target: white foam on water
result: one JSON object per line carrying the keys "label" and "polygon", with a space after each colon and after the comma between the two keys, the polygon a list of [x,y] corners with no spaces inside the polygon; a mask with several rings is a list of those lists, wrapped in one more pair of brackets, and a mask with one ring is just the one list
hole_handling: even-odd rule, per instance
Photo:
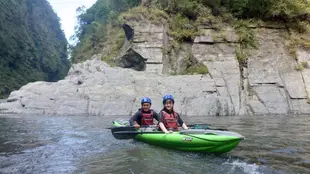
{"label": "white foam on water", "polygon": [[255,164],[248,164],[248,163],[237,160],[232,162],[226,162],[222,164],[224,165],[228,165],[232,166],[231,171],[229,172],[230,174],[235,173],[239,173],[237,172],[241,170],[245,173],[250,174],[263,174],[259,172],[258,173],[259,166]]}

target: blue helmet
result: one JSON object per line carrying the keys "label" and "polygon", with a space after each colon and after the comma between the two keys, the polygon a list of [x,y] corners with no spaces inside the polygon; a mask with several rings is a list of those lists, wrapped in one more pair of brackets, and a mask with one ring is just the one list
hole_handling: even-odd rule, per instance
{"label": "blue helmet", "polygon": [[163,98],[163,103],[164,105],[167,99],[168,101],[168,99],[172,101],[174,104],[174,99],[172,95],[168,94],[169,95],[165,95]]}
{"label": "blue helmet", "polygon": [[146,103],[152,104],[151,101],[151,99],[147,97],[143,97],[141,101],[141,104]]}

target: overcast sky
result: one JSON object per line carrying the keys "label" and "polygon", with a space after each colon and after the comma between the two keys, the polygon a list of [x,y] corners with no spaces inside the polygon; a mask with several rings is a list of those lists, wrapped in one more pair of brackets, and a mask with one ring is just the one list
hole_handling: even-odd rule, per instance
{"label": "overcast sky", "polygon": [[62,29],[64,30],[66,37],[68,40],[69,41],[70,36],[74,34],[74,27],[76,23],[76,9],[79,7],[84,5],[87,8],[91,7],[96,1],[97,0],[48,0],[52,6],[54,10],[60,18],[61,20]]}

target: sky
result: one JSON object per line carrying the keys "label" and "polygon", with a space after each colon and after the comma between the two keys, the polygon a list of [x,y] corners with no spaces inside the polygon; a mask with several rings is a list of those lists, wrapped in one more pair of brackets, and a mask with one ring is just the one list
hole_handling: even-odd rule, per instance
{"label": "sky", "polygon": [[74,29],[76,22],[76,9],[79,7],[84,5],[87,8],[91,7],[97,0],[48,0],[49,2],[52,6],[54,10],[57,14],[58,16],[61,20],[62,29],[64,30],[67,40],[70,41],[69,39],[74,33]]}

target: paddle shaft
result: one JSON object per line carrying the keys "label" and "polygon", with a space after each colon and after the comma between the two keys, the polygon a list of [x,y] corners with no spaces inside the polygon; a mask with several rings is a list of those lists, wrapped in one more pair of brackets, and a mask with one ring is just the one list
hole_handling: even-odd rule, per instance
{"label": "paddle shaft", "polygon": [[[193,127],[197,126],[200,127],[198,126],[203,127],[203,126],[205,127],[200,129],[206,129],[219,130],[228,131],[227,129],[213,128],[208,127],[211,125],[205,124],[190,124],[186,126],[190,127],[188,128],[192,128],[196,129]],[[157,128],[157,126],[155,125],[151,125],[147,126],[140,126],[140,128]],[[125,127],[132,128],[136,128],[133,126],[123,126]],[[105,128],[108,129],[112,129],[116,127],[107,127],[109,128]]]}
{"label": "paddle shaft", "polygon": [[114,132],[114,134],[137,134],[135,135],[140,134],[164,134],[164,132],[149,132],[135,131],[116,131],[118,132]]}

